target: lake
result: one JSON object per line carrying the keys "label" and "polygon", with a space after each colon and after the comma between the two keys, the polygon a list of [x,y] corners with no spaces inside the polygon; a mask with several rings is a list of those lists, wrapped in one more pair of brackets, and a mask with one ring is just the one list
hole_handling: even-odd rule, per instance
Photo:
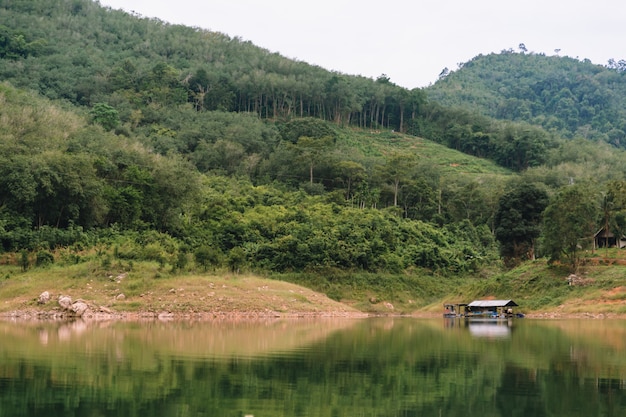
{"label": "lake", "polygon": [[470,321],[461,319],[369,318],[321,318],[313,319],[218,320],[209,322],[56,322],[50,323],[0,321],[0,416],[90,416],[138,416],[311,417],[366,416],[478,416],[571,417],[626,416],[626,320],[558,320]]}

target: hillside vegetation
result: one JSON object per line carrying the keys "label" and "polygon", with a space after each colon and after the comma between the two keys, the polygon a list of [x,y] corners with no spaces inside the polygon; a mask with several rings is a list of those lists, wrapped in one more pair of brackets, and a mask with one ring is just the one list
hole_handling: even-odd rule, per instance
{"label": "hillside vegetation", "polygon": [[[477,58],[425,90],[407,90],[393,84],[384,74],[375,79],[332,72],[274,54],[236,38],[107,9],[89,0],[0,0],[0,249],[7,297],[31,277],[45,275],[49,268],[80,272],[82,278],[127,274],[136,287],[126,291],[138,297],[161,282],[213,274],[235,276],[254,274],[301,284],[367,311],[379,309],[383,299],[404,311],[429,305],[460,289],[470,295],[516,294],[514,268],[539,258],[542,265],[564,265],[554,276],[584,270],[586,250],[615,244],[610,238],[626,233],[626,182],[622,144],[624,104],[618,93],[624,86],[622,66],[601,67],[572,59],[511,52]],[[139,309],[147,305],[135,298],[122,307]],[[514,83],[510,67],[524,72]],[[593,239],[600,227],[606,231],[604,240]],[[38,296],[29,292],[25,306]]]}
{"label": "hillside vegetation", "polygon": [[595,65],[586,59],[580,60],[568,57],[547,56],[522,50],[516,53],[510,49],[497,54],[481,55],[461,65],[459,70],[450,72],[427,90],[429,98],[448,106],[471,106],[482,114],[499,119],[528,122],[568,138],[581,138],[609,143],[619,148],[626,147],[626,60],[612,61],[606,66]]}

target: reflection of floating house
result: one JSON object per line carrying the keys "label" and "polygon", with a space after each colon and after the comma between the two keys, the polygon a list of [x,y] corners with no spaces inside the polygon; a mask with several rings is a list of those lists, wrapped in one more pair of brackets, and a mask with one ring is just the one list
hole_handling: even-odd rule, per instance
{"label": "reflection of floating house", "polygon": [[519,306],[512,300],[475,300],[468,304],[464,303],[448,303],[444,304],[444,317],[479,317],[498,318],[519,317],[523,317],[523,314],[514,314],[513,307]]}
{"label": "reflection of floating house", "polygon": [[499,339],[511,337],[511,326],[510,321],[504,320],[497,320],[499,321],[479,322],[470,322],[468,326],[471,335],[475,337],[494,339]]}
{"label": "reflection of floating house", "polygon": [[476,300],[468,304],[468,309],[469,313],[468,316],[472,317],[476,316],[481,317],[514,317],[513,307],[519,306],[512,300]]}

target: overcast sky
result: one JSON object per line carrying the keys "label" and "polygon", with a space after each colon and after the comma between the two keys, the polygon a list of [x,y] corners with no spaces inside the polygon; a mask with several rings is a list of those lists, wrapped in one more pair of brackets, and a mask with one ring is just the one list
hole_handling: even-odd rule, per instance
{"label": "overcast sky", "polygon": [[530,0],[518,1],[496,0],[186,0],[100,0],[101,5],[134,12],[146,17],[156,17],[164,21],[221,32],[232,37],[236,36],[284,56],[344,73],[375,78],[385,73],[393,82],[406,88],[423,87],[435,82],[440,72],[446,67],[452,70],[476,56],[511,48],[518,52],[519,43],[524,43],[528,51],[552,55],[560,48],[559,55],[582,59],[589,58],[593,63],[605,65],[609,59],[626,59],[626,0]]}

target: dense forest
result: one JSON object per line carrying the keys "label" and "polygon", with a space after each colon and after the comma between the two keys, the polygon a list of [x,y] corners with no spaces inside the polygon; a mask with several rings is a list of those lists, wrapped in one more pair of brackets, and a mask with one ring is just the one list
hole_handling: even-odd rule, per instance
{"label": "dense forest", "polygon": [[0,0],[0,251],[17,255],[22,268],[53,262],[80,262],[90,249],[122,259],[155,261],[176,271],[217,268],[263,272],[342,270],[435,273],[474,273],[502,258],[507,266],[537,256],[569,261],[574,269],[598,228],[626,232],[626,180],[623,169],[624,102],[620,93],[626,86],[621,65],[595,66],[586,61],[513,52],[478,57],[427,89],[406,90],[392,83],[384,74],[375,79],[338,73],[287,58],[226,35],[111,10],[89,0]]}
{"label": "dense forest", "polygon": [[429,97],[446,106],[474,106],[482,114],[499,119],[528,122],[567,138],[582,138],[610,143],[619,148],[626,148],[626,60],[611,59],[606,66],[593,65],[587,58],[581,61],[572,57],[547,56],[530,52],[520,43],[519,51],[505,50],[499,54],[481,55],[461,65],[459,70],[443,73],[439,81],[429,89]]}

